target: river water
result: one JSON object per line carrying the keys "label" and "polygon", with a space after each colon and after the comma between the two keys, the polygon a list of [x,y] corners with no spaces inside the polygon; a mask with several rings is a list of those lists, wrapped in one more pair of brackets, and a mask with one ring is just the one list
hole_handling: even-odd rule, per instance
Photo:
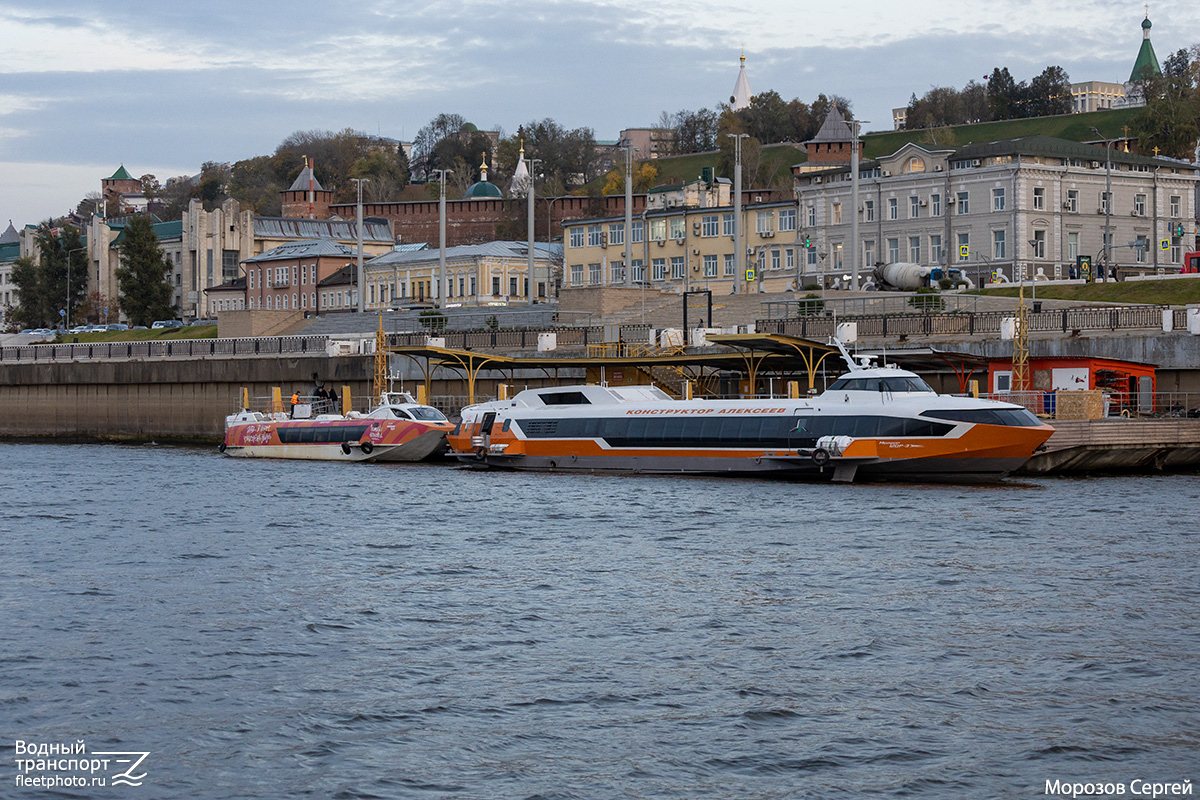
{"label": "river water", "polygon": [[[812,484],[736,479],[485,473],[440,465],[365,465],[234,460],[207,449],[146,446],[3,444],[0,453],[5,493],[0,550],[0,797],[315,798],[535,798],[1044,797],[1045,781],[1180,781],[1199,777],[1200,751],[1200,482],[1195,475],[1022,480],[989,487]],[[86,742],[86,752],[144,752],[142,786],[35,788],[17,778],[73,774],[19,763],[22,744]]]}

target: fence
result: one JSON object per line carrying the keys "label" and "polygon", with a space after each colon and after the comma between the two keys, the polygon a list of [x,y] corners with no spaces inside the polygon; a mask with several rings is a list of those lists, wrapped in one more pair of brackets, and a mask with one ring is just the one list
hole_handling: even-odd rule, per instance
{"label": "fence", "polygon": [[1200,418],[1200,393],[1113,392],[1102,390],[1083,391],[1032,391],[997,393],[982,396],[986,398],[1021,405],[1036,414],[1056,419],[1096,419],[1108,417],[1141,418]]}
{"label": "fence", "polygon": [[[340,337],[331,335],[9,346],[0,348],[0,364],[170,358],[277,356],[281,354],[324,354],[329,341]],[[822,313],[755,322],[759,333],[778,333],[822,341],[834,335],[837,322],[856,322],[858,337],[877,338],[920,336],[999,336],[1003,319],[1014,317],[1012,311],[952,312],[834,316]],[[1066,308],[1029,313],[1029,331],[1034,333],[1135,330],[1162,331],[1164,306],[1116,306]],[[596,325],[442,332],[438,335],[449,349],[535,350],[540,333],[555,332],[559,348],[583,347],[605,343],[612,327]],[[424,346],[431,335],[426,332],[387,333],[388,346]],[[650,326],[643,324],[620,325],[620,341],[646,343]],[[1187,309],[1171,310],[1174,331],[1187,330]]]}
{"label": "fence", "polygon": [[208,339],[164,341],[118,342],[41,345],[28,345],[0,348],[0,363],[48,363],[87,360],[111,360],[157,358],[188,358],[222,356],[276,356],[282,354],[325,354],[328,336],[288,336],[282,337]]}
{"label": "fence", "polygon": [[[1012,311],[967,312],[948,312],[836,317],[836,322],[856,322],[858,337],[892,337],[916,335],[982,335],[999,336],[1002,320],[1015,316]],[[1029,331],[1066,333],[1089,331],[1109,331],[1139,329],[1162,330],[1164,306],[1117,306],[1113,307],[1082,307],[1050,310],[1028,314]],[[835,318],[824,313],[798,317],[762,320],[757,323],[757,331],[792,335],[804,338],[824,338],[834,334]],[[1186,309],[1174,309],[1172,313],[1174,330],[1186,330]]]}

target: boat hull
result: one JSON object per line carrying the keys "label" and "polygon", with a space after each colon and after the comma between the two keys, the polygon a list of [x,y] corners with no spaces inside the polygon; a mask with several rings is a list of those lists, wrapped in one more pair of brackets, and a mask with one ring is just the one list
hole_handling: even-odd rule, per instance
{"label": "boat hull", "polygon": [[446,450],[446,432],[452,428],[448,425],[392,420],[352,420],[318,421],[263,422],[231,426],[227,429],[223,449],[224,454],[231,457],[341,461],[346,462],[415,462],[438,456]]}

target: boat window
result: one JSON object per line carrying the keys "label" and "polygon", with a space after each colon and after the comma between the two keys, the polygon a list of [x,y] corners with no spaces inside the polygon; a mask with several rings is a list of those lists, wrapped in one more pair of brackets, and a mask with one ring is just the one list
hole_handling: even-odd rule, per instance
{"label": "boat window", "polygon": [[882,379],[884,390],[895,393],[904,392],[911,392],[932,393],[935,391],[922,379],[915,376],[895,376]]}
{"label": "boat window", "polygon": [[418,420],[424,421],[445,422],[449,420],[437,409],[429,406],[412,406],[407,410],[412,417]]}
{"label": "boat window", "polygon": [[502,432],[507,432],[511,429],[512,418],[506,418],[503,423],[502,428]]}
{"label": "boat window", "polygon": [[326,443],[330,441],[329,435],[331,430],[331,428],[327,426],[322,426],[315,429],[314,442],[321,443]]}
{"label": "boat window", "polygon": [[413,419],[407,412],[402,409],[394,407],[390,407],[391,412],[396,418],[403,419]]}
{"label": "boat window", "polygon": [[830,385],[828,391],[867,391],[914,392],[933,393],[933,389],[920,377],[897,375],[899,376],[856,378],[849,377],[841,378]]}
{"label": "boat window", "polygon": [[870,415],[850,415],[744,416],[718,417],[569,418],[516,421],[516,426],[526,438],[603,438],[609,445],[617,447],[787,447],[813,446],[818,438],[831,435],[856,437],[941,436],[953,430],[953,425],[925,419],[901,418]]}
{"label": "boat window", "polygon": [[1025,409],[941,409],[922,412],[922,416],[955,421],[1010,426],[1037,426],[1041,424],[1037,417]]}
{"label": "boat window", "polygon": [[873,416],[858,416],[853,419],[853,425],[851,433],[849,435],[860,438],[877,436],[879,427],[878,422],[878,418]]}
{"label": "boat window", "polygon": [[549,406],[558,405],[575,405],[590,404],[590,402],[582,392],[576,391],[571,392],[553,392],[541,393],[538,395],[544,404]]}
{"label": "boat window", "polygon": [[342,441],[349,442],[358,441],[367,430],[369,426],[365,424],[361,425],[354,425],[340,426],[333,430],[334,434],[333,441]]}

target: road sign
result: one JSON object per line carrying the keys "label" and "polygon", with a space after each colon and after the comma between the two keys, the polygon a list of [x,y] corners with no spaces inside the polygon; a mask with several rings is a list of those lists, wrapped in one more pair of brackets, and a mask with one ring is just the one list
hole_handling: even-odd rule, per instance
{"label": "road sign", "polygon": [[60,309],[58,313],[59,313],[60,317],[65,317],[66,315],[66,311],[62,309]]}
{"label": "road sign", "polygon": [[1160,250],[1165,251],[1169,249],[1169,238],[1164,238],[1160,240]]}
{"label": "road sign", "polygon": [[754,268],[746,268],[746,281],[754,281],[756,278],[756,273]]}
{"label": "road sign", "polygon": [[960,253],[960,259],[965,260],[969,258],[969,244],[962,244],[959,249]]}

